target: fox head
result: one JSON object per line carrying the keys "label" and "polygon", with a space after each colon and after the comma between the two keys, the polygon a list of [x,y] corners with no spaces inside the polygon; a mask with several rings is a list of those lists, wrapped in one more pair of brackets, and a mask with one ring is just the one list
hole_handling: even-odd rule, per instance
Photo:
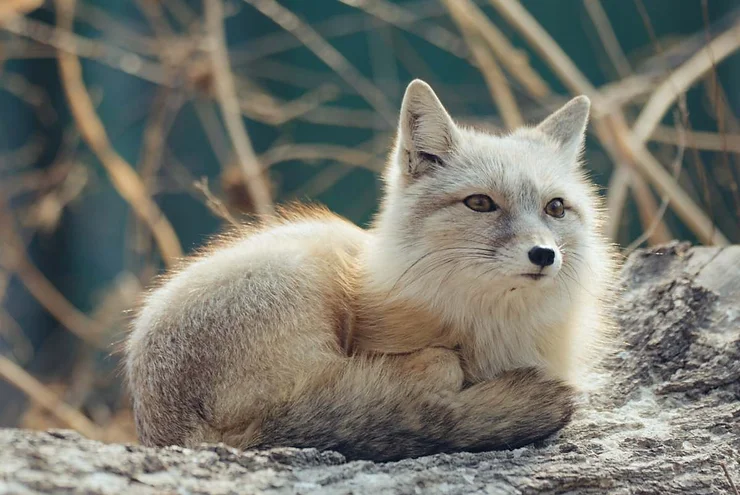
{"label": "fox head", "polygon": [[430,300],[430,291],[445,299],[450,289],[462,297],[495,299],[513,292],[530,295],[560,292],[570,295],[590,285],[589,277],[598,277],[600,262],[606,267],[611,261],[600,235],[599,199],[592,184],[587,179],[580,162],[590,105],[587,96],[576,97],[535,127],[521,128],[501,137],[460,126],[453,121],[429,85],[416,79],[407,88],[402,105],[396,142],[385,175],[385,198],[374,228],[384,257],[375,261],[384,264],[385,284],[401,295]]}

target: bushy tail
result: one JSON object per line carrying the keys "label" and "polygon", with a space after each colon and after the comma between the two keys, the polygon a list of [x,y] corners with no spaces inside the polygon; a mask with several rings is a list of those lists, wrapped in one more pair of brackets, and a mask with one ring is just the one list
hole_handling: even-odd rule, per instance
{"label": "bushy tail", "polygon": [[573,409],[572,389],[532,369],[522,369],[505,373],[493,380],[472,386],[460,392],[440,392],[390,375],[382,369],[347,361],[338,368],[319,375],[290,399],[270,409],[264,417],[258,435],[259,447],[293,446],[339,451],[349,459],[388,461],[443,452],[496,450],[516,448],[549,436],[568,423]]}

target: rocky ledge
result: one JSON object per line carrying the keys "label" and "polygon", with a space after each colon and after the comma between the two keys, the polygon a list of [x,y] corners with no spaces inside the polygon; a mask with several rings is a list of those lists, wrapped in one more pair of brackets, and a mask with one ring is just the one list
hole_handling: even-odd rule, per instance
{"label": "rocky ledge", "polygon": [[631,255],[623,271],[623,291],[617,312],[621,327],[621,347],[597,377],[598,390],[588,394],[571,424],[555,437],[541,444],[511,451],[433,456],[392,463],[346,462],[340,454],[311,450],[285,449],[241,452],[222,446],[204,446],[198,449],[169,448],[159,449],[93,442],[68,431],[33,432],[20,430],[0,430],[0,493],[324,493],[328,494],[457,493],[736,493],[731,482],[740,483],[740,246],[721,248],[696,248],[676,244]]}

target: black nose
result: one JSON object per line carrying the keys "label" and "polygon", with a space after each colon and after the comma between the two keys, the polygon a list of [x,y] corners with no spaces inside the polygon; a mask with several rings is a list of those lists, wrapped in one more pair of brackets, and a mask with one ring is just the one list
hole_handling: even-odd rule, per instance
{"label": "black nose", "polygon": [[528,256],[531,262],[536,265],[543,267],[548,266],[553,264],[555,259],[555,253],[553,249],[537,246],[529,250]]}

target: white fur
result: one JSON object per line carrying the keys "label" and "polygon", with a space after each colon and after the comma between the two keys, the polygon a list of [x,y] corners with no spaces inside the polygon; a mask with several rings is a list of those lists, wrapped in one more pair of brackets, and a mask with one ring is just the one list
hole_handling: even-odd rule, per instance
{"label": "white fur", "polygon": [[[433,136],[433,144],[449,140],[449,149],[417,149],[406,138],[403,127],[409,118],[402,111],[399,138],[386,174],[386,196],[365,258],[373,289],[389,293],[389,297],[425,307],[439,316],[457,334],[471,377],[487,380],[502,371],[521,366],[542,366],[558,377],[574,382],[591,359],[608,325],[603,311],[613,269],[613,255],[601,235],[597,199],[579,164],[589,105],[586,97],[577,98],[536,128],[524,128],[505,136],[495,136],[459,127],[447,128],[451,120],[427,84],[415,80],[409,87],[405,99],[413,101],[415,110],[444,114],[422,118],[440,125],[418,129]],[[507,215],[511,236],[492,261],[461,256],[456,261],[453,249],[474,248],[496,238],[496,215]],[[535,245],[550,247],[556,251],[555,263],[543,270],[547,278],[535,282],[519,275],[533,269],[526,253]],[[418,151],[438,155],[443,163],[422,177],[414,177],[408,172],[409,154]],[[461,201],[470,194],[488,194],[501,208],[499,212],[479,213],[466,208]],[[553,198],[562,198],[579,211],[579,215],[569,211],[561,221],[544,215],[545,203]],[[428,199],[432,210],[436,197],[452,203],[436,211],[419,211],[418,205]],[[535,201],[519,194],[527,188],[536,190]],[[422,136],[415,139],[422,147],[429,141]]]}

